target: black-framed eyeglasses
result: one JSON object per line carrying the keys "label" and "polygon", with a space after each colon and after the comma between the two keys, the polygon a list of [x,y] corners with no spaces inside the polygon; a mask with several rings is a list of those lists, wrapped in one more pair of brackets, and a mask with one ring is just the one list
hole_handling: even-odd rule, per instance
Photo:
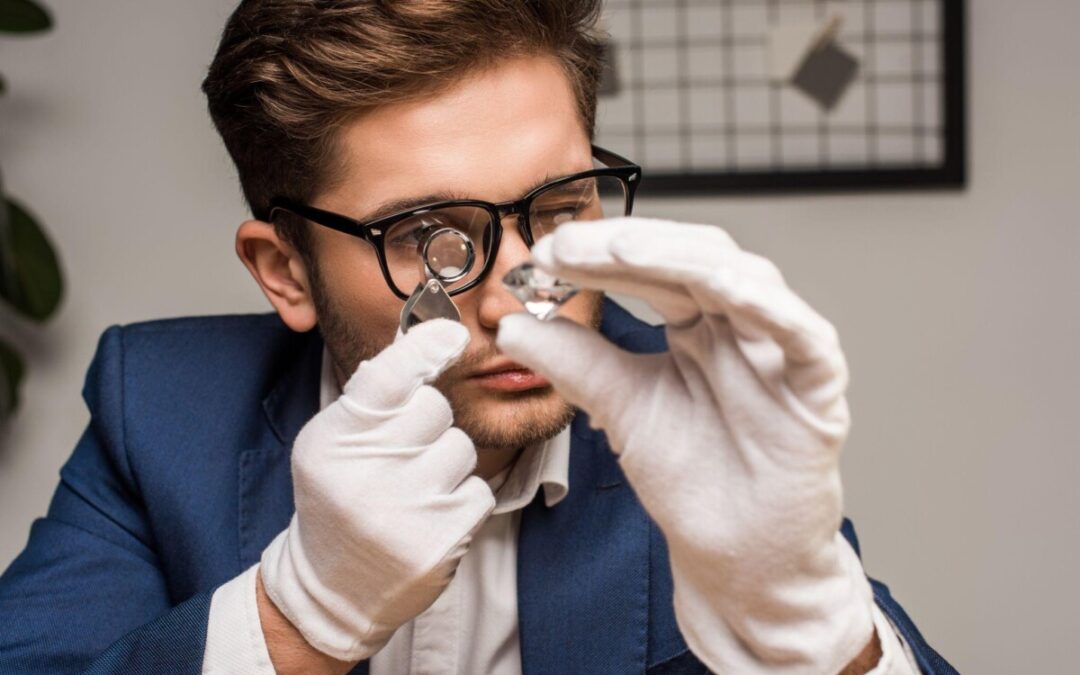
{"label": "black-framed eyeglasses", "polygon": [[445,287],[451,296],[472,289],[486,278],[497,256],[503,232],[502,220],[509,215],[517,215],[517,226],[524,242],[530,247],[541,237],[553,231],[563,222],[597,220],[603,218],[630,215],[636,190],[641,176],[641,168],[629,160],[603,148],[592,145],[593,169],[561,178],[537,187],[518,200],[496,204],[480,200],[450,200],[425,205],[363,223],[346,216],[323,210],[280,197],[271,200],[268,218],[270,222],[281,212],[288,212],[318,224],[365,240],[375,248],[382,273],[392,292],[404,301],[425,277],[420,249],[424,244],[426,233],[451,227],[472,242],[475,257],[470,268]]}

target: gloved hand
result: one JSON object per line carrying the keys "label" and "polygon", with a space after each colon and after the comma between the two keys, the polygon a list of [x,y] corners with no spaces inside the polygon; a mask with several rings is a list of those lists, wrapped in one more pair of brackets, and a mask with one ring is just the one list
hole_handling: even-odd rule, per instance
{"label": "gloved hand", "polygon": [[342,661],[358,661],[377,652],[399,627],[431,605],[448,584],[473,535],[494,507],[494,496],[484,479],[470,475],[478,459],[471,438],[454,426],[450,404],[430,383],[462,354],[470,336],[462,324],[438,318],[415,327],[369,361],[362,362],[345,386],[341,397],[310,420],[300,432],[291,451],[296,511],[289,526],[263,551],[260,570],[267,595],[313,647]]}
{"label": "gloved hand", "polygon": [[534,264],[562,279],[589,288],[625,293],[644,299],[667,319],[668,353],[635,355],[618,349],[598,333],[564,319],[541,322],[522,312],[502,318],[496,345],[511,358],[549,378],[561,395],[590,414],[592,425],[604,430],[632,487],[667,539],[675,582],[674,599],[677,619],[690,647],[715,673],[838,673],[861,652],[873,635],[871,591],[857,556],[838,532],[842,516],[838,456],[849,427],[846,365],[834,328],[787,288],[774,264],[742,250],[718,227],[637,218],[622,218],[565,225],[533,246]]}

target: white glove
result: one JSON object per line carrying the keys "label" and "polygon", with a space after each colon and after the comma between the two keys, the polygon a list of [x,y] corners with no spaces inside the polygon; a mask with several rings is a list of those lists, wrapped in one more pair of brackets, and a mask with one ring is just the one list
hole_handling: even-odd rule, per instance
{"label": "white glove", "polygon": [[570,402],[589,412],[593,426],[604,430],[634,490],[667,539],[675,581],[674,600],[678,623],[691,649],[715,672],[838,673],[860,653],[873,636],[871,590],[856,555],[838,532],[842,517],[838,456],[850,424],[845,397],[847,370],[834,328],[787,288],[774,264],[742,250],[719,227],[637,218],[621,218],[588,223],[568,223],[535,244],[531,255],[540,268],[584,287],[628,294],[644,299],[666,318],[669,352],[645,356],[622,351],[594,331],[563,319],[542,323],[523,313],[503,317],[496,345],[511,358],[545,375]]}
{"label": "white glove", "polygon": [[260,571],[268,596],[314,647],[342,661],[358,661],[375,653],[389,640],[395,630],[431,605],[449,582],[472,537],[494,507],[494,496],[484,479],[471,475],[477,459],[473,442],[453,422],[449,401],[429,383],[461,355],[470,338],[462,324],[439,318],[416,326],[371,360],[363,362],[345,386],[342,397],[315,416],[301,430],[292,448],[292,466],[296,511],[289,526],[263,552]]}

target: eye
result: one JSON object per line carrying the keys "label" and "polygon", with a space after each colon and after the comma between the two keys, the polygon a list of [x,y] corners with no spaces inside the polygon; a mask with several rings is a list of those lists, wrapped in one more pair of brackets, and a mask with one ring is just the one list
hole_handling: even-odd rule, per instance
{"label": "eye", "polygon": [[557,225],[574,219],[592,206],[593,199],[579,199],[559,203],[546,203],[534,209],[534,215],[545,222]]}
{"label": "eye", "polygon": [[434,228],[447,226],[446,219],[442,214],[425,214],[425,215],[405,220],[395,224],[388,234],[387,243],[394,246],[404,246],[415,247],[419,245],[422,236],[425,232]]}

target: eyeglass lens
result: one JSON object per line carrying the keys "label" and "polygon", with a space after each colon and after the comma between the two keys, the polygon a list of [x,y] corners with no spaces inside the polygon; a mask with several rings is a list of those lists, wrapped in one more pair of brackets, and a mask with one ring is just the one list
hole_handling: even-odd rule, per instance
{"label": "eyeglass lens", "polygon": [[[396,223],[386,231],[384,241],[387,266],[395,287],[408,294],[424,280],[424,243],[435,229],[451,228],[471,242],[475,258],[463,275],[449,280],[450,274],[441,275],[444,287],[449,292],[474,280],[486,266],[494,239],[490,213],[484,208],[469,206],[453,206],[423,212]],[[556,230],[560,224],[571,221],[589,221],[625,215],[627,197],[623,181],[611,175],[587,178],[553,186],[534,196],[528,215],[534,241]],[[454,264],[450,260],[458,255],[456,247],[442,251],[452,272]],[[439,241],[448,248],[453,243],[459,247],[462,239],[443,236]],[[429,247],[427,256],[430,262],[432,251]]]}

